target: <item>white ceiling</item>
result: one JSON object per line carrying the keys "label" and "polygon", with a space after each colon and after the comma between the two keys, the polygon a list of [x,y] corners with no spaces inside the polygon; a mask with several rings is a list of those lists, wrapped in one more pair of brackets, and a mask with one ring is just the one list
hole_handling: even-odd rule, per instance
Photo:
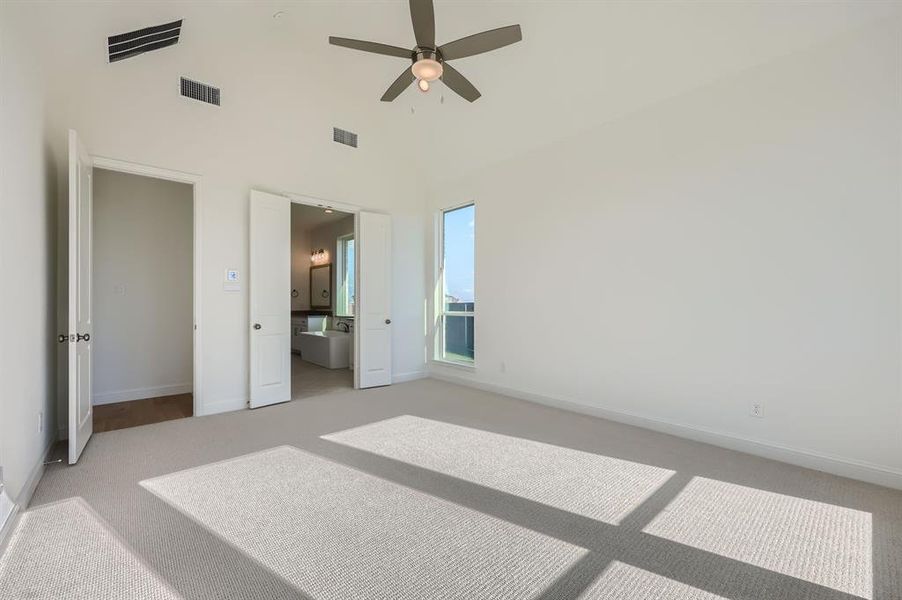
{"label": "white ceiling", "polygon": [[321,225],[329,223],[333,223],[352,216],[350,213],[344,213],[339,211],[335,211],[326,214],[324,208],[292,203],[291,208],[291,217],[293,225],[305,230],[313,229]]}
{"label": "white ceiling", "polygon": [[[443,0],[436,1],[437,39],[441,43],[480,31],[514,23],[522,24],[524,40],[519,44],[453,63],[484,95],[471,105],[439,85],[426,95],[411,88],[390,105],[378,101],[384,90],[407,65],[404,60],[329,46],[326,38],[332,34],[412,47],[413,39],[406,0],[293,2],[284,0],[253,2],[71,2],[42,4],[35,23],[42,35],[54,40],[48,59],[61,65],[60,72],[76,73],[81,69],[129,69],[129,62],[159,60],[151,54],[107,66],[105,55],[105,36],[184,17],[181,44],[158,53],[181,53],[177,61],[188,75],[213,82],[250,81],[261,70],[309,83],[310,93],[333,105],[343,125],[365,131],[370,123],[379,134],[405,136],[410,153],[398,160],[419,160],[425,183],[434,183],[581,131],[793,52],[809,48],[839,34],[901,9],[896,1],[762,2],[658,2]],[[278,120],[284,101],[262,118]],[[223,90],[223,103],[230,100],[228,84]],[[271,16],[278,11],[286,12],[279,20]]]}

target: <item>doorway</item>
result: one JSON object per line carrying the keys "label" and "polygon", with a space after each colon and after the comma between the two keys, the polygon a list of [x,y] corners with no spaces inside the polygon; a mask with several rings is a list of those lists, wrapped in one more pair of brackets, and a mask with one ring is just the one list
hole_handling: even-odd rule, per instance
{"label": "doorway", "polygon": [[356,297],[355,224],[354,214],[329,208],[291,203],[291,398],[295,401],[354,388],[354,315]]}
{"label": "doorway", "polygon": [[[292,306],[308,319],[301,323],[308,331],[296,331],[301,339],[295,344],[304,362],[315,362],[309,359],[319,354],[317,366],[340,369],[348,350],[348,366],[353,365],[353,388],[363,388],[390,385],[392,380],[391,289],[391,218],[385,214],[363,211],[348,205],[327,204],[312,198],[251,190],[249,206],[249,299],[250,303],[249,408],[256,408],[292,400]],[[354,221],[353,232],[333,230],[319,243],[313,244],[310,237],[297,236],[298,273],[292,274],[292,207],[296,204],[315,208],[310,218]],[[304,285],[302,264],[306,270],[307,281]],[[297,363],[301,369],[309,365]],[[342,305],[335,305],[340,296]]]}
{"label": "doorway", "polygon": [[94,324],[91,377],[91,397],[94,433],[193,416],[193,265],[194,241],[193,188],[191,184],[95,167],[93,171],[92,250],[91,300]]}
{"label": "doorway", "polygon": [[[187,258],[192,274],[183,291],[190,290],[191,319],[187,326],[192,339],[190,393],[191,414],[202,414],[201,379],[200,267],[201,229],[199,224],[201,211],[201,177],[197,175],[92,155],[76,131],[69,129],[68,136],[68,198],[61,211],[61,228],[65,241],[61,246],[60,269],[61,288],[67,290],[60,298],[60,375],[66,412],[62,419],[68,426],[60,432],[60,439],[67,439],[69,464],[75,464],[92,436],[94,428],[94,350],[97,340],[94,300],[95,291],[94,198],[95,170],[140,176],[165,182],[187,184],[190,194],[191,251]],[[123,301],[120,308],[137,320],[155,323],[166,316],[152,302],[142,310],[135,310],[132,304]],[[157,394],[141,397],[144,393],[159,392],[159,388],[150,391],[146,387],[115,390],[125,402],[136,400],[152,400]],[[157,235],[147,237],[150,254],[168,243],[168,231],[160,230]],[[126,295],[128,285],[114,284],[102,291],[122,296]],[[133,265],[127,263],[113,274],[123,277],[133,270]],[[125,421],[132,424],[139,419],[148,420],[145,416]],[[132,359],[132,364],[141,364],[142,359]],[[128,219],[120,219],[120,225],[128,223]],[[187,389],[187,381],[177,384]]]}

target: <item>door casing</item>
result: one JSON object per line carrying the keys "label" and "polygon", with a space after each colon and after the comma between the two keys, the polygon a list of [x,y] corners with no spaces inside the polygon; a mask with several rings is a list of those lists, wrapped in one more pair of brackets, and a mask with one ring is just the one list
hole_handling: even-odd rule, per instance
{"label": "door casing", "polygon": [[192,186],[193,194],[193,319],[194,326],[193,337],[193,416],[205,415],[202,379],[202,337],[201,308],[202,276],[202,217],[203,179],[200,175],[100,156],[92,155],[93,167],[107,170],[188,184]]}

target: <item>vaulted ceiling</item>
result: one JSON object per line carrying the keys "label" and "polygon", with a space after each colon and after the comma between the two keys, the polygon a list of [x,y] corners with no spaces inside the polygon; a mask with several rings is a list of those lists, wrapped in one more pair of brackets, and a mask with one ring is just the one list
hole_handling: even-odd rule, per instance
{"label": "vaulted ceiling", "polygon": [[[46,48],[63,86],[78,86],[80,71],[118,69],[126,86],[134,84],[124,72],[149,61],[169,61],[188,74],[223,86],[223,105],[244,99],[235,89],[241,84],[278,97],[280,81],[292,80],[319,102],[327,104],[351,127],[365,128],[378,122],[374,135],[398,136],[420,164],[422,174],[431,184],[581,131],[776,58],[817,44],[899,10],[899,3],[874,1],[790,2],[641,2],[436,0],[437,39],[442,42],[487,29],[515,23],[522,24],[523,42],[491,53],[454,63],[484,94],[472,105],[437,85],[428,95],[409,88],[393,103],[380,103],[380,96],[405,66],[405,60],[367,54],[328,45],[327,36],[338,35],[412,47],[413,37],[406,0],[359,2],[318,1],[192,2],[50,3],[41,6],[45,17],[34,26],[55,43]],[[176,19],[185,18],[179,45],[112,65],[106,64],[106,36]],[[281,98],[262,119],[278,119],[278,111],[292,111],[290,99]]]}

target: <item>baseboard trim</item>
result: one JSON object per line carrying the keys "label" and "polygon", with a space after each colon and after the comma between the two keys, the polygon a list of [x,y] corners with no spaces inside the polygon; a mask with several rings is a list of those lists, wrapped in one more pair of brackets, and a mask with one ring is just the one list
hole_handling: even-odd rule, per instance
{"label": "baseboard trim", "polygon": [[403,383],[417,380],[426,378],[429,376],[427,372],[423,371],[411,371],[413,372],[398,373],[392,375],[392,384]]}
{"label": "baseboard trim", "polygon": [[0,555],[1,557],[12,532],[19,512],[19,507],[4,493],[0,492],[0,512],[5,512],[5,516],[0,516],[0,546]]}
{"label": "baseboard trim", "polygon": [[190,393],[193,389],[192,383],[182,383],[169,385],[139,388],[94,394],[92,400],[93,405],[99,405],[172,395]]}
{"label": "baseboard trim", "polygon": [[428,374],[432,378],[507,396],[568,411],[627,424],[774,460],[891,488],[902,489],[902,470],[890,467],[809,450],[801,449],[715,430],[647,416],[635,413],[590,406],[567,399],[538,394],[504,386],[478,381],[462,376],[433,371]]}
{"label": "baseboard trim", "polygon": [[57,440],[55,437],[50,442],[41,455],[37,463],[33,468],[25,484],[19,494],[14,500],[20,511],[28,508],[35,490],[44,472],[45,464],[48,460],[55,444]]}

